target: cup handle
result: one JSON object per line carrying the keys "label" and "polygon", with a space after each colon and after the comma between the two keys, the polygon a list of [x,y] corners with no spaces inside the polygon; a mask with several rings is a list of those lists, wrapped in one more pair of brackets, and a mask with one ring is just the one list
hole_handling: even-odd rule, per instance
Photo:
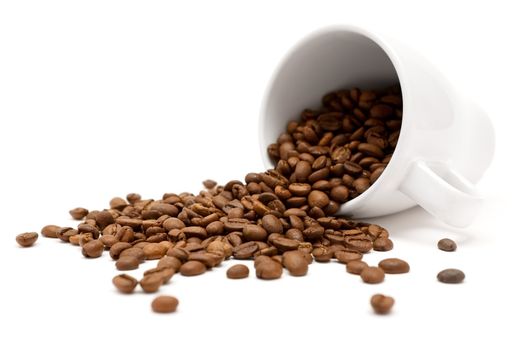
{"label": "cup handle", "polygon": [[472,222],[482,205],[482,199],[472,184],[448,165],[443,163],[428,163],[422,160],[417,160],[410,167],[405,178],[399,187],[400,191],[409,197],[431,214],[437,218],[450,225],[456,227],[466,227]]}

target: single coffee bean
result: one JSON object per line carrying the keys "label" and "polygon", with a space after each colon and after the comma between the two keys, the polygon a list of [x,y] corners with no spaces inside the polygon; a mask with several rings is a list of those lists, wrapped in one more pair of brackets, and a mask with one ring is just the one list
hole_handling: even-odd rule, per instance
{"label": "single coffee bean", "polygon": [[202,183],[206,189],[213,189],[217,184],[217,182],[213,180],[208,179],[202,182]]}
{"label": "single coffee bean", "polygon": [[145,255],[142,249],[134,247],[132,247],[122,251],[119,256],[119,258],[126,256],[133,256],[137,258],[140,262],[143,262],[145,259]]}
{"label": "single coffee bean", "polygon": [[159,243],[150,243],[145,245],[142,249],[146,260],[156,260],[162,258],[166,253],[168,249],[164,246]]}
{"label": "single coffee bean", "polygon": [[257,265],[256,270],[256,276],[261,279],[269,280],[273,279],[277,279],[281,277],[283,270],[281,264],[269,257],[270,260],[263,261]]}
{"label": "single coffee bean", "polygon": [[246,241],[262,241],[266,240],[267,236],[267,232],[266,231],[263,227],[257,225],[251,224],[249,224],[244,227],[243,232],[243,239]]}
{"label": "single coffee bean", "polygon": [[379,262],[378,266],[386,273],[393,274],[398,274],[405,273],[409,272],[410,268],[409,264],[405,261],[397,258],[389,258],[383,260]]}
{"label": "single coffee bean", "polygon": [[158,291],[160,287],[163,283],[163,278],[159,274],[153,273],[154,274],[149,274],[143,277],[139,282],[144,292],[149,293],[153,293]]}
{"label": "single coffee bean", "polygon": [[367,263],[361,260],[350,260],[346,265],[346,271],[349,273],[353,274],[360,275],[362,271],[365,267],[369,267]]}
{"label": "single coffee bean", "polygon": [[370,266],[362,269],[362,270],[360,275],[364,283],[375,284],[380,283],[384,281],[385,275],[384,271],[381,268],[377,267],[370,267]]}
{"label": "single coffee bean", "polygon": [[453,240],[446,238],[439,240],[438,244],[438,248],[441,250],[449,252],[455,251],[457,249],[457,245]]}
{"label": "single coffee bean", "polygon": [[[170,296],[163,295],[157,297],[152,301],[151,306],[153,311],[159,313],[170,313],[175,312],[179,303],[178,299],[174,297]],[[212,188],[214,187],[213,185]]]}
{"label": "single coffee bean", "polygon": [[283,233],[283,226],[281,222],[275,215],[269,214],[264,216],[263,216],[262,220],[261,220],[263,228],[269,233]]}
{"label": "single coffee bean", "polygon": [[138,283],[138,281],[134,278],[126,274],[122,274],[115,276],[112,281],[116,288],[122,293],[127,293],[125,294],[132,293]]}
{"label": "single coffee bean", "polygon": [[246,266],[242,264],[237,264],[232,266],[228,269],[226,273],[228,278],[233,279],[240,279],[248,277],[249,273],[249,268]]}
{"label": "single coffee bean", "polygon": [[293,251],[288,251],[283,254],[283,266],[289,271],[290,275],[295,276],[303,276],[307,274],[308,270],[308,262],[303,252],[297,250]]}
{"label": "single coffee bean", "polygon": [[56,225],[46,225],[41,229],[41,233],[44,237],[51,238],[56,238],[58,237],[57,234],[61,227]]}
{"label": "single coffee bean", "polygon": [[192,261],[188,261],[183,264],[182,265],[180,269],[180,273],[185,276],[194,276],[202,274],[207,271],[206,270],[206,265],[199,261],[193,260]]}
{"label": "single coffee bean", "polygon": [[387,296],[380,294],[376,294],[371,297],[371,298],[370,302],[373,309],[376,314],[384,315],[389,313],[391,310],[395,302],[393,298],[389,296]]}
{"label": "single coffee bean", "polygon": [[96,213],[94,218],[97,224],[97,225],[100,229],[104,229],[107,226],[114,223],[116,221],[115,220],[109,211],[101,211],[97,213]]}
{"label": "single coffee bean", "polygon": [[465,279],[465,275],[461,270],[452,268],[447,269],[440,271],[437,276],[438,281],[442,282],[443,283],[453,284],[460,283]]}
{"label": "single coffee bean", "polygon": [[136,257],[132,256],[123,256],[116,261],[115,265],[118,270],[122,271],[133,270],[138,268],[140,263],[138,259]]}
{"label": "single coffee bean", "polygon": [[378,237],[373,243],[373,249],[376,251],[389,251],[393,249],[393,243],[389,238],[383,237]]}
{"label": "single coffee bean", "polygon": [[16,236],[16,240],[19,245],[23,247],[29,247],[31,246],[37,241],[38,237],[38,233],[34,232],[26,232],[28,233],[23,233]]}
{"label": "single coffee bean", "polygon": [[167,267],[172,268],[175,272],[175,273],[179,271],[182,265],[181,261],[177,258],[172,256],[164,256],[158,261],[157,266],[157,267],[162,268]]}
{"label": "single coffee bean", "polygon": [[158,267],[150,269],[144,271],[144,276],[153,275],[159,276],[164,284],[168,283],[175,273],[174,269],[170,267]]}
{"label": "single coffee bean", "polygon": [[117,260],[122,252],[127,249],[132,247],[133,246],[129,243],[123,242],[117,242],[111,246],[109,253],[112,259]]}
{"label": "single coffee bean", "polygon": [[351,261],[356,260],[361,260],[363,255],[360,253],[355,251],[339,250],[334,253],[336,259],[340,262],[345,264]]}
{"label": "single coffee bean", "polygon": [[259,246],[253,241],[249,242],[243,243],[233,248],[233,256],[237,259],[247,259],[253,256],[253,254],[259,250]]}
{"label": "single coffee bean", "polygon": [[82,253],[85,257],[92,258],[97,258],[101,256],[104,250],[104,244],[99,240],[93,240],[86,243],[82,246]]}
{"label": "single coffee bean", "polygon": [[317,190],[313,190],[308,196],[308,204],[312,207],[317,207],[322,208],[328,205],[330,201],[330,200],[327,194],[323,192]]}
{"label": "single coffee bean", "polygon": [[87,209],[79,207],[72,209],[69,212],[73,219],[76,220],[82,220],[89,212]]}

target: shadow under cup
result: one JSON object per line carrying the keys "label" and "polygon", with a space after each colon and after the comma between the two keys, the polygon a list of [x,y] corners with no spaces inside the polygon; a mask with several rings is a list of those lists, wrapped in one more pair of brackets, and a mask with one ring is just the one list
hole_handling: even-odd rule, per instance
{"label": "shadow under cup", "polygon": [[[331,29],[319,32],[298,43],[283,60],[276,72],[267,91],[259,126],[259,136],[262,156],[266,168],[271,168],[275,166],[267,151],[268,146],[276,141],[280,134],[285,131],[288,123],[293,120],[299,120],[301,112],[306,108],[315,108],[319,106],[321,98],[327,93],[332,91],[357,87],[361,89],[377,89],[382,90],[393,85],[400,85],[400,81],[394,65],[384,49],[368,36],[355,31]],[[340,212],[344,214],[351,214],[347,207],[359,205],[362,199],[378,185],[390,166],[389,164],[378,180],[364,193],[342,205]],[[406,209],[414,205],[410,200],[401,198],[399,204]],[[376,208],[385,215],[389,213],[388,209]]]}

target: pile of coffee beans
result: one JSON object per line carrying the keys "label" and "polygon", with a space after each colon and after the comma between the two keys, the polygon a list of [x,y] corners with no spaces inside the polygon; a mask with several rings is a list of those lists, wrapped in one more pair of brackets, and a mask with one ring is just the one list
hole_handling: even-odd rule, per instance
{"label": "pile of coffee beans", "polygon": [[[322,98],[322,105],[318,110],[306,109],[300,115],[300,120],[290,122],[276,142],[268,147],[268,153],[275,162],[275,168],[264,172],[248,173],[243,180],[233,180],[220,187],[214,180],[203,181],[205,189],[196,195],[189,193],[165,193],[160,200],[144,199],[139,194],[131,193],[124,198],[116,197],[110,200],[108,209],[90,211],[81,207],[70,210],[71,218],[82,221],[76,228],[48,225],[41,229],[42,236],[59,239],[81,247],[81,253],[87,258],[98,258],[107,251],[119,271],[135,270],[146,260],[158,260],[157,267],[147,270],[139,281],[126,273],[113,277],[113,284],[121,293],[132,293],[139,285],[145,293],[155,293],[177,273],[184,276],[198,276],[218,266],[226,259],[253,260],[257,279],[279,279],[285,270],[292,276],[305,276],[313,260],[322,263],[334,260],[346,265],[347,272],[360,275],[365,283],[381,283],[387,273],[404,273],[409,271],[409,264],[399,259],[385,259],[378,266],[370,266],[362,261],[363,255],[373,250],[384,252],[394,248],[386,229],[378,225],[335,216],[341,204],[360,195],[376,182],[389,163],[397,143],[402,119],[402,103],[399,86],[379,91],[342,90],[330,93]],[[174,312],[179,300],[170,296],[160,296],[151,303],[155,312]],[[371,305],[379,313],[387,313],[393,304],[393,298],[373,296]],[[229,268],[225,275],[232,280],[249,277],[249,268],[242,263]],[[33,244],[39,235],[26,233],[16,237],[19,244],[25,247]]]}

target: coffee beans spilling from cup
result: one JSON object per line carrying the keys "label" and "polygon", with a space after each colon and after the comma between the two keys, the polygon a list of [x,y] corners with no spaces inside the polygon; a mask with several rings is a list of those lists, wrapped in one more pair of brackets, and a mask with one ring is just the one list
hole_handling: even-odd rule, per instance
{"label": "coffee beans spilling from cup", "polygon": [[[155,293],[177,273],[184,276],[198,276],[218,266],[226,259],[253,260],[256,278],[269,280],[281,278],[284,269],[292,276],[305,276],[312,261],[325,262],[335,260],[345,265],[348,272],[359,275],[365,283],[381,283],[385,278],[385,273],[404,273],[409,271],[409,264],[399,259],[385,259],[377,266],[368,266],[361,258],[371,250],[388,251],[394,248],[387,229],[377,225],[335,216],[341,204],[362,194],[379,179],[389,162],[396,146],[402,121],[402,102],[399,86],[379,91],[343,90],[330,93],[322,98],[322,106],[318,109],[305,109],[298,120],[290,122],[276,142],[268,147],[268,153],[275,162],[275,168],[261,173],[254,172],[246,175],[244,181],[232,180],[222,186],[211,180],[203,181],[204,189],[198,195],[167,193],[160,200],[142,199],[139,194],[131,193],[125,198],[112,198],[108,209],[89,211],[83,208],[74,208],[69,212],[74,220],[83,220],[76,228],[48,225],[41,229],[42,236],[59,239],[79,246],[85,258],[98,258],[107,250],[119,271],[135,270],[146,260],[158,260],[157,267],[147,270],[139,280],[127,274],[119,274],[113,278],[113,284],[121,293],[132,293],[139,285],[145,293]],[[177,309],[178,299],[163,295],[152,302],[152,309],[157,312],[173,312]],[[391,297],[373,296],[372,307],[380,314],[388,313],[394,302]],[[247,278],[250,270],[243,263],[229,268],[225,275],[231,279]],[[16,236],[21,246],[31,246],[38,238],[33,232]],[[460,278],[447,272],[438,277],[442,282],[457,282]]]}

